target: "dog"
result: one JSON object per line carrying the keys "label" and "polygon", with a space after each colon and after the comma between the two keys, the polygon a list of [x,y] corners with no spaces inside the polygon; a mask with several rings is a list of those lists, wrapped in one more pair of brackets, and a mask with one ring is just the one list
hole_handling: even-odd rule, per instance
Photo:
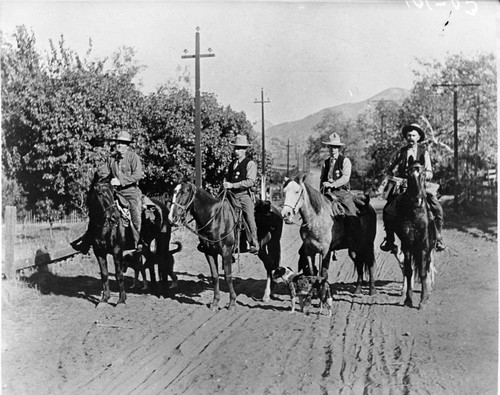
{"label": "dog", "polygon": [[281,266],[273,271],[272,279],[277,283],[284,282],[288,287],[291,298],[291,313],[295,313],[295,299],[297,295],[299,298],[299,302],[302,312],[309,313],[304,310],[311,305],[311,301],[314,296],[318,297],[320,301],[320,314],[322,313],[323,307],[326,307],[328,311],[328,317],[330,317],[332,313],[333,300],[331,294],[330,286],[328,282],[325,278],[318,276],[310,276],[303,274],[296,274],[288,267],[281,267]]}
{"label": "dog", "polygon": [[174,255],[182,250],[182,245],[180,241],[175,241],[171,243],[178,246],[174,249],[168,251],[165,257],[165,266],[166,270],[165,272],[160,264],[159,269],[159,275],[161,281],[167,281],[167,276],[171,277],[172,282],[169,287],[169,289],[176,288],[178,284],[178,278],[174,271],[174,267],[175,261]]}
{"label": "dog", "polygon": [[[137,286],[139,273],[141,273],[143,281],[142,291],[148,290],[145,269],[149,269],[150,273],[150,277],[153,282],[156,282],[155,271],[155,265],[158,265],[158,269],[160,281],[167,281],[169,275],[172,280],[169,289],[177,287],[178,278],[174,271],[175,260],[174,255],[182,250],[182,243],[178,241],[171,242],[177,246],[175,249],[166,251],[162,255],[158,249],[156,239],[153,239],[149,245],[144,245],[138,250],[124,256],[125,272],[129,266],[134,270],[134,279],[131,288],[135,288]],[[144,258],[146,258],[146,262],[144,265]]]}

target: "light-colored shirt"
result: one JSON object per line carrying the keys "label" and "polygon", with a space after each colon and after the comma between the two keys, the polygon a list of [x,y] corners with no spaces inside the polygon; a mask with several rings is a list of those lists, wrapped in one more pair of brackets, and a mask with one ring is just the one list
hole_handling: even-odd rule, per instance
{"label": "light-colored shirt", "polygon": [[116,154],[116,153],[110,156],[105,164],[98,169],[99,176],[103,178],[110,174],[110,173],[119,180],[122,187],[126,187],[132,185],[137,185],[138,181],[142,179],[142,163],[140,157],[130,148],[124,152],[123,156]]}

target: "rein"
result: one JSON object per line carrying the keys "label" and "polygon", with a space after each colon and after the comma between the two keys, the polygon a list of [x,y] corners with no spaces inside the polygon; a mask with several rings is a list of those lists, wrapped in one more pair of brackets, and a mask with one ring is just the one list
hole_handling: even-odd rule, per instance
{"label": "rein", "polygon": [[[413,203],[414,207],[422,207],[426,201],[425,171],[424,174],[420,172],[422,166],[413,166],[418,169],[418,176],[414,181],[410,183],[410,179],[407,177],[407,188],[405,192],[404,192],[411,202]],[[423,181],[420,179],[423,178]]]}
{"label": "rein", "polygon": [[[189,226],[185,218],[181,225],[183,226],[201,239],[206,241],[210,243],[217,243],[224,240],[232,234],[240,222],[240,217],[238,216],[233,227],[224,235],[220,238],[216,240],[212,240],[200,234],[199,231],[204,229],[214,221],[216,216],[214,214],[206,224],[196,230]],[[190,208],[194,201],[195,197],[195,192],[193,192],[192,196],[188,204],[183,206],[175,202],[171,203],[182,209],[184,213],[184,217],[186,217],[185,213],[186,214]],[[223,204],[226,199],[226,191],[224,190],[223,196],[221,202],[220,212],[224,211],[223,210]],[[197,187],[193,185],[194,189]]]}
{"label": "rein", "polygon": [[296,204],[292,207],[291,205],[285,204],[282,206],[286,207],[290,207],[292,210],[293,215],[297,214],[296,213],[296,209],[302,197],[303,200],[304,188],[305,187],[301,186],[301,191],[299,197],[295,203]]}
{"label": "rein", "polygon": [[[99,228],[103,228],[107,226],[115,226],[117,225],[117,221],[112,219],[112,215],[108,214],[109,210],[115,207],[115,209],[120,210],[120,209],[117,205],[116,200],[112,199],[113,202],[108,206],[103,208],[103,211],[105,214],[104,222],[101,224],[95,224],[93,225]],[[102,205],[102,202],[100,196],[104,193],[97,191],[94,188],[94,192],[96,195],[98,200]]]}

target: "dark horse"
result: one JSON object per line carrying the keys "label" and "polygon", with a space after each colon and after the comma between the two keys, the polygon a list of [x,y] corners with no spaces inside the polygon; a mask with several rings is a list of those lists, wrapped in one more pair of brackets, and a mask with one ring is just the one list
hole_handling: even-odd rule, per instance
{"label": "dark horse", "polygon": [[[299,254],[306,257],[308,261],[308,271],[313,271],[315,254],[320,254],[321,271],[320,275],[327,278],[331,254],[331,250],[348,249],[348,254],[354,262],[358,275],[355,293],[360,295],[361,291],[364,270],[369,273],[369,292],[371,296],[376,293],[374,282],[374,268],[375,264],[374,249],[374,241],[376,233],[376,212],[368,201],[355,200],[359,213],[355,231],[356,235],[348,235],[346,231],[347,227],[345,218],[334,210],[331,201],[302,179],[296,181],[287,180],[284,186],[285,200],[282,215],[286,223],[293,223],[293,216],[300,212],[303,222],[300,228],[300,235],[303,241]],[[349,248],[347,236],[356,238],[355,248]]]}
{"label": "dark horse", "polygon": [[[186,223],[186,213],[190,213],[196,222],[197,229],[192,231],[208,245],[205,255],[210,267],[214,288],[214,298],[209,307],[216,310],[220,299],[219,278],[217,259],[218,254],[222,257],[225,278],[229,289],[230,297],[228,310],[235,306],[236,294],[233,287],[232,274],[232,268],[233,254],[238,243],[241,226],[241,217],[225,197],[221,199],[213,196],[203,189],[189,182],[182,182],[175,187],[169,217],[170,223],[178,225],[182,224],[190,229]],[[257,210],[256,219],[259,242],[259,257],[264,263],[267,273],[266,292],[263,299],[269,300],[272,271],[279,266],[280,256],[280,240],[282,229],[282,219],[279,211],[271,206],[271,210]]]}
{"label": "dark horse", "polygon": [[87,204],[89,211],[89,229],[91,232],[93,249],[99,264],[103,289],[102,296],[99,303],[108,303],[110,296],[109,275],[107,261],[107,254],[112,255],[115,266],[115,274],[119,287],[119,296],[117,304],[125,303],[126,297],[124,285],[124,278],[123,251],[125,244],[125,228],[119,211],[116,205],[114,197],[114,190],[110,183],[110,178],[99,179],[97,175],[95,176],[87,196]]}
{"label": "dark horse", "polygon": [[396,207],[398,219],[395,229],[397,235],[401,241],[401,248],[404,255],[404,272],[406,284],[406,297],[404,303],[408,307],[413,307],[412,298],[413,294],[412,285],[412,277],[414,271],[418,274],[422,285],[422,290],[419,308],[423,308],[428,300],[434,271],[433,260],[433,250],[436,240],[434,225],[429,219],[429,209],[426,202],[426,176],[424,168],[421,164],[417,163],[408,168],[407,189],[398,199]]}

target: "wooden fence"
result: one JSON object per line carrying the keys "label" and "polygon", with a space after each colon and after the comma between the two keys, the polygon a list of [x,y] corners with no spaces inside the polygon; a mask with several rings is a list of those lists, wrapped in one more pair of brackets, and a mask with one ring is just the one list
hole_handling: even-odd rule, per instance
{"label": "wooden fence", "polygon": [[494,174],[488,174],[488,177],[484,180],[472,180],[464,182],[463,196],[466,207],[472,209],[476,209],[479,211],[489,211],[497,208],[498,196],[498,187],[496,179],[496,170]]}
{"label": "wooden fence", "polygon": [[76,223],[87,220],[85,214],[80,214],[74,211],[67,215],[55,217],[41,216],[32,211],[27,211],[24,216],[17,216],[17,224],[59,224]]}
{"label": "wooden fence", "polygon": [[[2,246],[4,251],[4,257],[2,263],[2,274],[7,278],[13,278],[24,269],[35,267],[43,269],[49,264],[54,263],[72,257],[78,253],[69,246],[60,250],[52,251],[47,251],[43,249],[38,249],[33,257],[21,259],[15,259],[16,226],[18,226],[17,209],[13,206],[6,206],[4,217],[5,223],[4,232],[4,238],[5,244]],[[61,219],[57,222],[53,222],[53,224],[64,221]],[[27,224],[21,220],[20,224]],[[43,223],[41,222],[32,222],[35,223]]]}

